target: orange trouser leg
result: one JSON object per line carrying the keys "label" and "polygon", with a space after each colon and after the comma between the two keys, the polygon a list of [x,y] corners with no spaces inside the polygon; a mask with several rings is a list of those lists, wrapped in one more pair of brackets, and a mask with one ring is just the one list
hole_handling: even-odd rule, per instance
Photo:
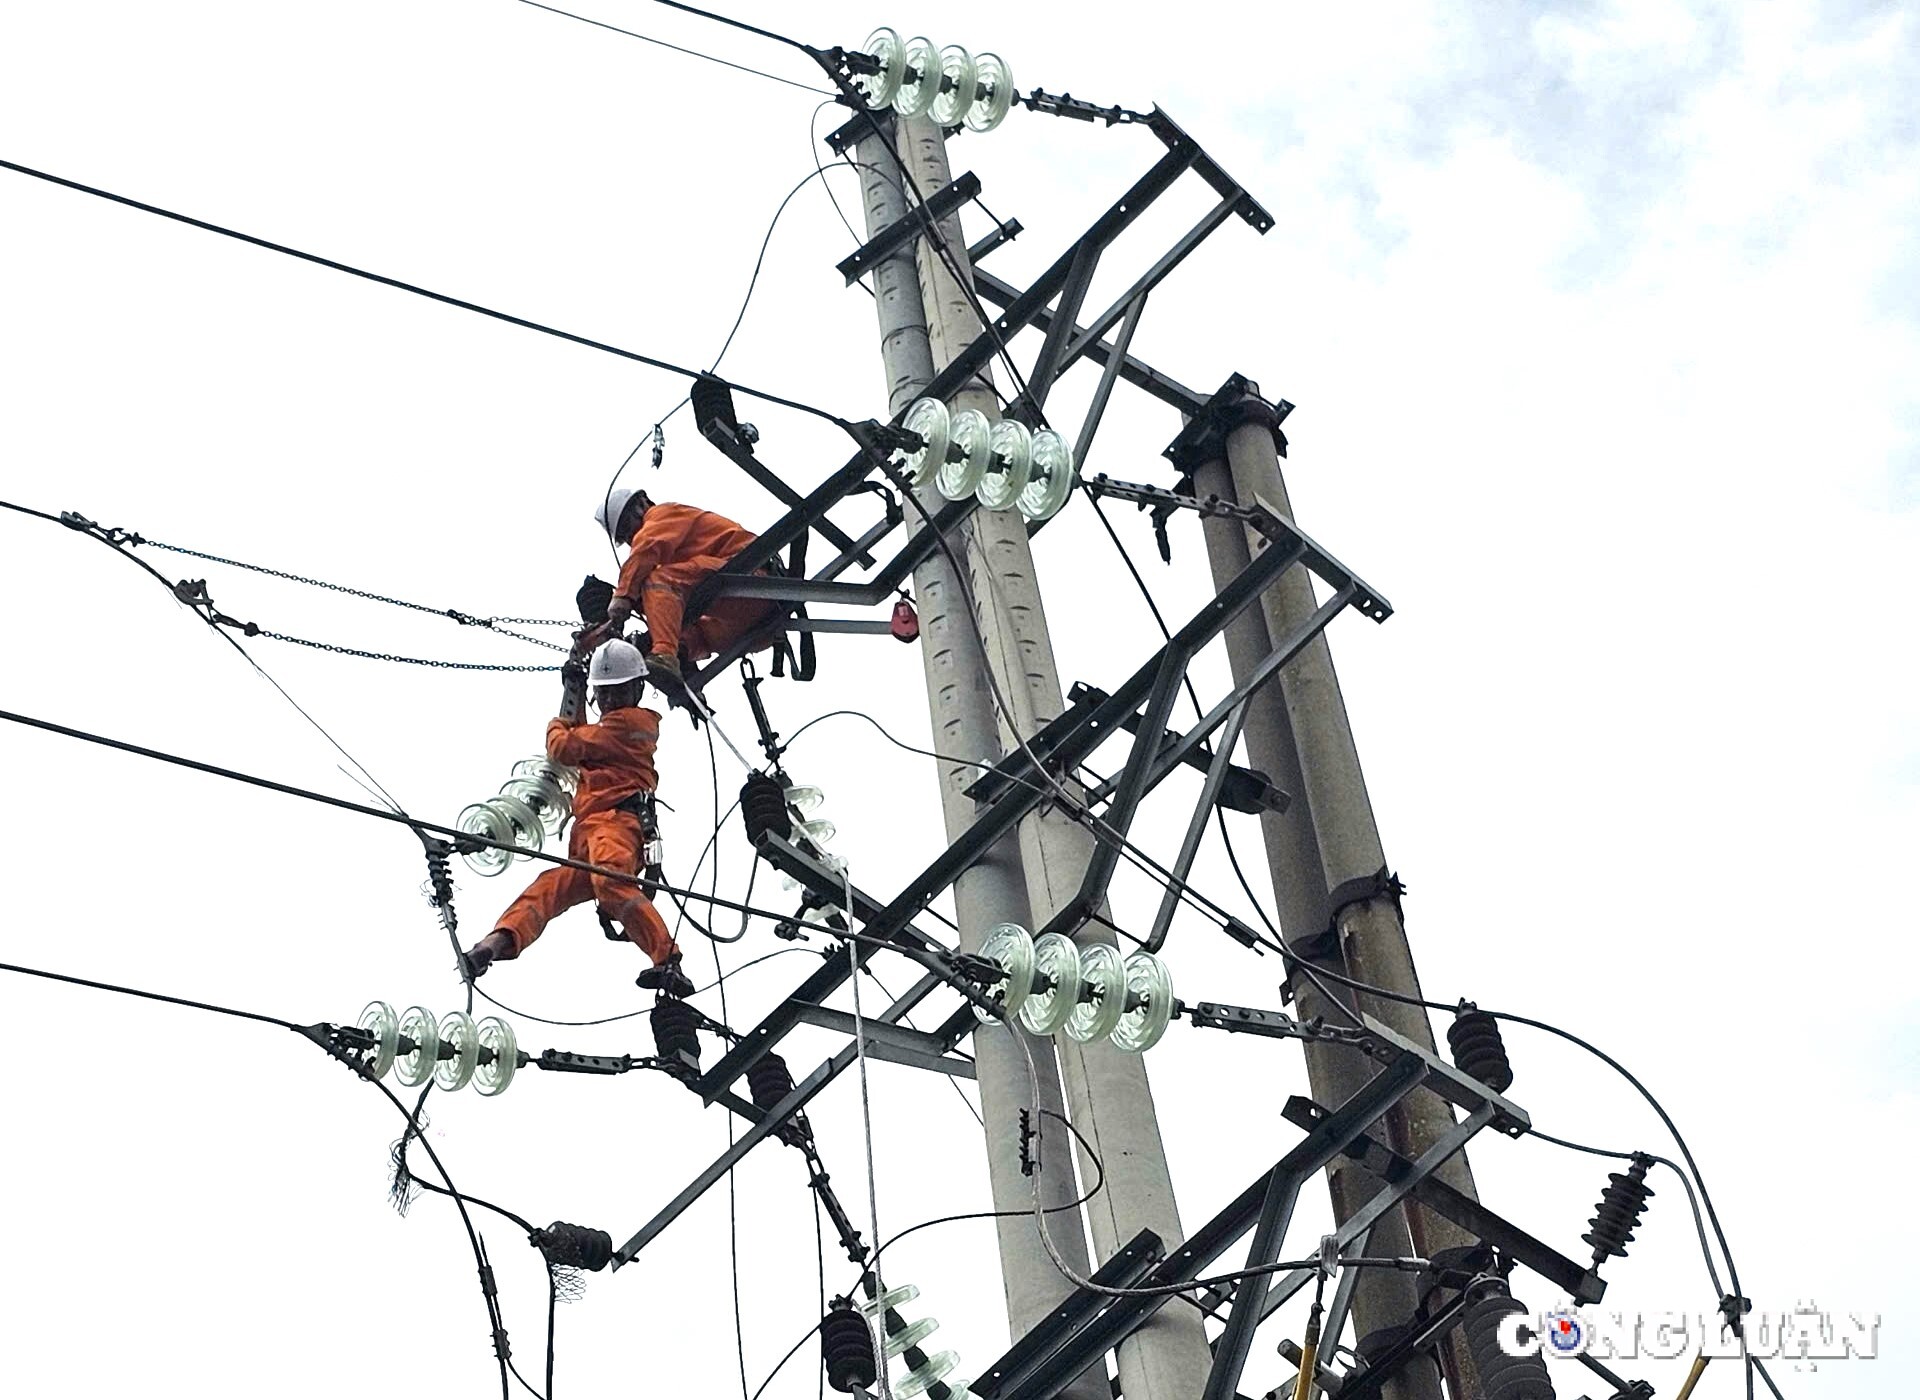
{"label": "orange trouser leg", "polygon": [[[566,909],[585,903],[595,896],[587,872],[567,867],[551,867],[534,880],[531,884],[496,921],[496,928],[509,934],[513,941],[515,957],[540,936],[549,922]],[[569,850],[575,859],[585,859],[585,855]]]}
{"label": "orange trouser leg", "polygon": [[681,643],[686,598],[693,587],[713,572],[720,560],[698,559],[663,565],[653,570],[642,586],[641,607],[651,635],[652,650],[656,653],[677,654]]}
{"label": "orange trouser leg", "polygon": [[[618,921],[629,939],[657,965],[676,951],[669,931],[653,903],[633,884],[597,875],[588,876],[593,897],[607,916]],[[575,835],[586,853],[579,857],[595,865],[627,873],[638,872],[643,837],[637,819],[621,812],[589,817],[576,824]]]}
{"label": "orange trouser leg", "polygon": [[[729,597],[723,596],[715,601],[703,616],[685,630],[685,643],[688,654],[697,660],[726,651],[743,638],[766,627],[778,611],[778,605],[770,600]],[[776,637],[769,632],[759,649],[770,647]]]}

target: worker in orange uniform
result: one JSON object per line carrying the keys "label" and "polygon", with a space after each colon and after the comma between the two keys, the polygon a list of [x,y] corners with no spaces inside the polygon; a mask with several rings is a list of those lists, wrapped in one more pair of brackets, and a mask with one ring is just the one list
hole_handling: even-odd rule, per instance
{"label": "worker in orange uniform", "polygon": [[[630,876],[640,872],[646,843],[639,808],[657,786],[655,757],[661,714],[638,705],[647,669],[639,650],[623,640],[612,640],[593,653],[590,671],[575,659],[563,668],[563,697],[559,715],[548,723],[545,752],[551,761],[580,769],[568,857]],[[680,954],[661,916],[638,884],[558,865],[543,872],[497,921],[497,927],[464,955],[468,974],[480,977],[493,962],[517,958],[560,912],[591,900],[622,927],[627,938],[647,954],[653,965],[636,979],[639,986],[685,997],[694,990],[680,968]],[[598,723],[585,723],[586,690],[590,682],[602,717]]]}
{"label": "worker in orange uniform", "polygon": [[683,616],[687,597],[697,585],[754,543],[757,536],[725,517],[684,505],[653,501],[644,491],[615,488],[604,500],[595,517],[616,544],[627,541],[630,552],[620,572],[608,613],[608,631],[616,636],[636,610],[644,616],[651,637],[648,667],[681,680],[679,653],[695,661],[718,653],[764,626],[774,617],[778,605],[769,600],[727,597],[716,598],[700,616],[688,622]]}

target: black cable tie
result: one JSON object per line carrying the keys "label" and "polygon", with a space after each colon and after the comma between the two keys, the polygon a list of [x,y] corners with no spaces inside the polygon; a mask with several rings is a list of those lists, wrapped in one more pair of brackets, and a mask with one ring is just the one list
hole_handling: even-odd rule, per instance
{"label": "black cable tie", "polygon": [[1019,1156],[1022,1175],[1029,1178],[1034,1174],[1035,1162],[1031,1152],[1031,1142],[1033,1135],[1032,1119],[1030,1110],[1022,1108],[1018,1113],[1019,1127]]}

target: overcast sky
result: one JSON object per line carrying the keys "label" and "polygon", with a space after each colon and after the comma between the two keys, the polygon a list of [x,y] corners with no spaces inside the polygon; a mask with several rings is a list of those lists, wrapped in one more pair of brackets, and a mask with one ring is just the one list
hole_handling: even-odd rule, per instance
{"label": "overcast sky", "polygon": [[[1294,404],[1288,477],[1301,524],[1395,602],[1384,626],[1347,615],[1329,633],[1426,990],[1561,1022],[1614,1052],[1664,1099],[1700,1161],[1755,1303],[1885,1314],[1882,1359],[1775,1372],[1790,1398],[1911,1395],[1915,1232],[1899,1202],[1920,1137],[1911,878],[1920,774],[1911,601],[1920,578],[1920,21],[1897,5],[1484,5],[860,8],[837,3],[739,10],[812,44],[857,44],[876,23],[1006,56],[1020,86],[1169,111],[1277,216],[1267,237],[1231,221],[1154,298],[1135,353],[1205,392],[1238,370]],[[769,219],[840,115],[816,96],[516,3],[69,4],[0,16],[0,157],[684,364],[707,364],[733,321]],[[581,574],[612,562],[589,515],[622,457],[683,390],[670,375],[0,171],[0,497],[130,528],[150,538],[470,613],[564,617]],[[448,1202],[388,1209],[385,1152],[401,1121],[381,1097],[284,1031],[9,977],[0,1386],[16,1394],[485,1394],[496,1384],[469,1252]],[[6,960],[307,1020],[352,1020],[368,998],[453,1010],[460,988],[407,831],[9,726]],[[0,515],[5,707],[357,799],[335,753],[280,696],[147,577],[77,534]],[[462,1190],[627,1237],[726,1145],[725,1122],[664,1079],[527,1074],[503,1098],[437,1097],[431,1138]],[[255,640],[251,654],[412,812],[446,821],[539,747],[552,678],[390,666]],[[738,1393],[725,1189],[559,1315],[562,1394]],[[819,188],[787,206],[725,372],[854,418],[887,412],[869,299],[833,271],[854,242]],[[1294,1139],[1278,1108],[1306,1085],[1297,1048],[1175,1028],[1149,1058],[1184,1221],[1202,1223]],[[992,260],[1016,284],[1043,268],[1158,155],[1151,135],[1019,113],[951,154],[1027,232]],[[823,786],[856,880],[887,895],[942,847],[931,766],[836,718],[795,743],[790,770]],[[737,1246],[749,1389],[820,1314],[810,1205],[796,1154],[763,1145],[739,1171]],[[873,1072],[881,1232],[987,1202],[979,1128],[946,1085],[886,1064]],[[451,623],[146,549],[168,577],[204,577],[223,610],[276,631],[417,657],[540,663],[543,653]],[[1081,498],[1036,543],[1063,681],[1111,685],[1154,649],[1151,620]],[[1653,1114],[1598,1061],[1514,1029],[1515,1097],[1545,1130],[1608,1148],[1674,1152]],[[925,1230],[887,1257],[972,1376],[1007,1344],[990,1227]],[[636,958],[579,911],[482,985],[528,1012],[577,1021],[634,1011]],[[855,704],[913,743],[928,739],[919,657],[888,639],[824,640],[818,681],[766,688],[779,727]],[[1485,1202],[1573,1255],[1609,1168],[1541,1143],[1498,1139],[1470,1154]],[[1605,1270],[1623,1310],[1713,1307],[1680,1186],[1665,1173],[1632,1255]],[[681,414],[658,476],[639,457],[628,480],[765,528],[776,504],[703,443]],[[1179,995],[1278,1006],[1278,971],[1187,915],[1167,947]],[[671,873],[685,877],[714,820],[705,740],[674,716],[662,744]],[[816,86],[797,53],[637,0],[597,0],[593,16]],[[1123,388],[1088,468],[1166,485],[1172,411]],[[1163,567],[1142,517],[1115,516],[1169,617],[1188,617],[1210,593],[1198,529],[1181,519]],[[546,1290],[535,1252],[484,1220],[517,1360],[539,1368]],[[755,407],[764,458],[803,489],[846,459],[845,439],[814,419]],[[1190,178],[1117,247],[1089,302],[1102,306],[1211,202]],[[858,1096],[849,1077],[811,1111],[841,1195],[866,1198]],[[643,1021],[568,1031],[517,1021],[527,1048],[650,1053]],[[795,952],[729,982],[727,1015],[749,1024],[806,973]],[[458,881],[462,939],[477,938],[532,871]],[[1137,832],[1164,859],[1176,850],[1194,784],[1176,777],[1147,806]],[[1243,1390],[1277,1384],[1293,1312],[1259,1336]],[[745,889],[749,852],[736,821],[719,841],[721,891]],[[818,1385],[811,1346],[766,1391],[796,1400]],[[1048,406],[1075,424],[1094,383],[1083,366]],[[1123,875],[1115,910],[1146,923],[1157,892]],[[1213,843],[1195,880],[1245,909]],[[736,739],[752,729],[735,683],[712,693]],[[757,922],[725,965],[783,947]],[[1304,1252],[1328,1220],[1315,1198],[1289,1240]],[[1737,1367],[1718,1364],[1695,1395],[1739,1394]],[[836,1043],[796,1034],[787,1058],[804,1069]],[[686,929],[690,969],[711,981],[712,950]],[[1535,1308],[1558,1300],[1524,1271],[1515,1291]],[[1684,1364],[1640,1368],[1667,1395]],[[827,182],[857,221],[852,173]],[[721,806],[742,773],[719,751]],[[827,1289],[853,1279],[828,1246]]]}

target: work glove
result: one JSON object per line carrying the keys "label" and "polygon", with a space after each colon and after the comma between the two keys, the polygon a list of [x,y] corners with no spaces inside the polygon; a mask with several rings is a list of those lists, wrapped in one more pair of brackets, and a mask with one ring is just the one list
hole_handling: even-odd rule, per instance
{"label": "work glove", "polygon": [[514,955],[510,937],[500,930],[495,930],[482,939],[464,954],[462,958],[467,977],[476,980],[497,960],[507,960]]}
{"label": "work glove", "polygon": [[622,597],[615,597],[610,602],[606,614],[608,629],[617,635],[635,611],[632,601]]}

